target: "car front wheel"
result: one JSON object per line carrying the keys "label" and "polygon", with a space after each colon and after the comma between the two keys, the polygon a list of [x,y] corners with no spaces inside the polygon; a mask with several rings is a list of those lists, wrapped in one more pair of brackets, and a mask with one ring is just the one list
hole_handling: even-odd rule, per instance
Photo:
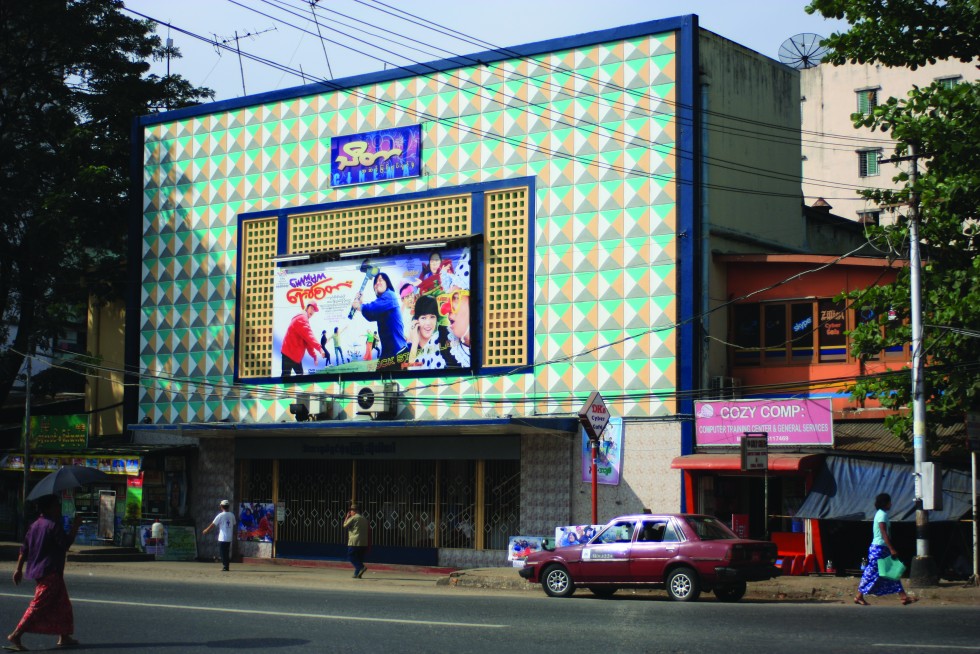
{"label": "car front wheel", "polygon": [[694,601],[700,596],[700,582],[696,572],[692,569],[687,567],[681,567],[673,570],[669,573],[666,582],[666,586],[668,595],[671,600],[685,602]]}
{"label": "car front wheel", "polygon": [[747,585],[745,581],[728,584],[720,585],[714,589],[714,593],[719,600],[725,602],[738,602],[745,594],[747,589]]}
{"label": "car front wheel", "polygon": [[563,567],[559,565],[553,565],[545,570],[542,579],[542,586],[547,595],[553,597],[567,597],[573,594],[575,587],[573,582],[567,570]]}

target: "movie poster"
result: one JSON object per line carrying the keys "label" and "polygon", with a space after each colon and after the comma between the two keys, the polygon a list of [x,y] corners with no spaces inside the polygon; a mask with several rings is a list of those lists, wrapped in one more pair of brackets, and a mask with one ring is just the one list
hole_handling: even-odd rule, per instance
{"label": "movie poster", "polygon": [[[620,474],[623,458],[623,422],[621,417],[611,418],[601,435],[597,454],[598,459],[597,484],[618,485],[620,480]],[[592,462],[592,450],[590,441],[584,429],[582,429],[582,481],[588,483],[592,482],[591,466]]]}
{"label": "movie poster", "polygon": [[416,371],[466,369],[471,367],[470,293],[471,259],[469,246],[413,251],[382,257],[353,257],[320,263],[280,267],[275,272],[273,307],[273,375],[284,378],[295,375],[362,373],[403,373],[409,375]]}

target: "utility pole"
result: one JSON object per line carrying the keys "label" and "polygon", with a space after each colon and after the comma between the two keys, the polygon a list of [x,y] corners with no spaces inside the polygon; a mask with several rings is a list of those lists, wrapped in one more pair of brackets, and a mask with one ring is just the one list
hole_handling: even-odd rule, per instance
{"label": "utility pole", "polygon": [[25,388],[25,411],[23,431],[24,437],[24,461],[22,507],[22,528],[25,535],[27,528],[27,500],[29,489],[30,457],[31,417],[31,394],[33,347],[33,336],[28,336],[27,343],[27,360]]}
{"label": "utility pole", "polygon": [[910,569],[910,579],[915,586],[934,585],[938,582],[938,569],[934,560],[929,554],[927,533],[928,529],[928,513],[923,507],[922,469],[927,457],[926,442],[926,407],[924,375],[924,352],[921,295],[921,270],[918,197],[916,186],[918,176],[917,163],[918,155],[915,144],[910,144],[908,157],[893,158],[893,161],[907,159],[911,161],[909,180],[910,196],[909,226],[910,232],[910,264],[912,351],[913,444],[914,456],[914,500],[916,516],[916,554]]}

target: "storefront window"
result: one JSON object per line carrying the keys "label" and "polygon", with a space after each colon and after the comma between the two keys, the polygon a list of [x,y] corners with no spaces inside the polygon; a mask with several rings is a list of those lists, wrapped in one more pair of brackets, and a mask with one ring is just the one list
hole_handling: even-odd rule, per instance
{"label": "storefront window", "polygon": [[733,338],[735,346],[734,359],[736,365],[759,365],[759,355],[761,342],[759,321],[760,307],[758,303],[736,304],[733,309]]}

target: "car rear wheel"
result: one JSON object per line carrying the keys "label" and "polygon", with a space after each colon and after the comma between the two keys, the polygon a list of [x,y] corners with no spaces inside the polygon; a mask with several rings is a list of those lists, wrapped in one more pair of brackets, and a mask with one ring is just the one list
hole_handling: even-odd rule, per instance
{"label": "car rear wheel", "polygon": [[567,570],[563,567],[559,565],[552,565],[544,571],[541,583],[546,594],[552,597],[567,597],[573,594],[575,586]]}
{"label": "car rear wheel", "polygon": [[671,571],[668,575],[666,581],[666,586],[668,595],[671,600],[685,602],[694,601],[700,596],[700,582],[696,572],[692,569],[687,567],[679,567]]}
{"label": "car rear wheel", "polygon": [[608,598],[613,596],[618,589],[614,587],[589,587],[589,589],[595,597],[604,598]]}
{"label": "car rear wheel", "polygon": [[747,589],[747,585],[745,581],[728,584],[720,585],[714,589],[714,593],[719,600],[725,602],[734,602],[739,601],[745,594]]}

